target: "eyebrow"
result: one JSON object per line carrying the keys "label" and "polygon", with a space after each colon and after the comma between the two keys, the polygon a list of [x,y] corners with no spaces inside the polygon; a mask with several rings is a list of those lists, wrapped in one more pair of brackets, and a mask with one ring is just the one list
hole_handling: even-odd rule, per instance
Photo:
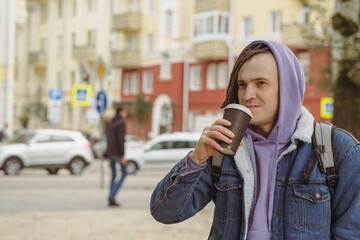
{"label": "eyebrow", "polygon": [[[256,77],[258,78],[254,78],[249,81],[254,81],[265,80],[269,81],[269,79],[265,77]],[[237,82],[244,81],[242,82],[246,82],[246,81],[241,79],[237,79]]]}

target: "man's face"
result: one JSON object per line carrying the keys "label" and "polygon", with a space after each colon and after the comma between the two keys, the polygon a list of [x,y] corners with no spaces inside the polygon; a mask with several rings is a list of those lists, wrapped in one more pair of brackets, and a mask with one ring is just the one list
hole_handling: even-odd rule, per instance
{"label": "man's face", "polygon": [[259,133],[266,136],[270,133],[277,120],[277,116],[279,100],[279,89],[277,65],[272,53],[262,53],[254,56],[243,65],[239,72],[237,81],[238,85],[238,97],[239,103],[249,108],[254,118],[249,122],[255,126],[256,130],[260,129]]}
{"label": "man's face", "polygon": [[123,118],[125,119],[127,116],[127,112],[124,108],[123,110],[119,112],[119,115]]}

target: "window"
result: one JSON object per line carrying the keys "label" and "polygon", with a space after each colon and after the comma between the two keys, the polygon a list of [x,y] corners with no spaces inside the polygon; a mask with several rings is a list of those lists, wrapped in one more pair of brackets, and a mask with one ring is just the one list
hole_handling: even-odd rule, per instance
{"label": "window", "polygon": [[47,46],[47,42],[46,38],[41,38],[40,41],[40,51],[44,52],[45,50],[46,52]]}
{"label": "window", "polygon": [[148,34],[147,36],[146,34],[146,40],[145,45],[146,43],[145,49],[147,53],[151,53],[153,50],[153,36],[152,34]]}
{"label": "window", "polygon": [[114,16],[115,15],[117,15],[121,13],[121,0],[113,0],[113,5],[112,7]]}
{"label": "window", "polygon": [[54,142],[71,142],[72,140],[72,142],[75,140],[67,136],[53,135],[51,137],[51,141]]}
{"label": "window", "polygon": [[170,58],[168,53],[163,53],[163,57],[162,62],[160,68],[160,79],[163,80],[171,80],[171,63]]}
{"label": "window", "polygon": [[138,41],[138,36],[133,36],[131,37],[127,37],[126,40],[126,50],[138,50],[138,45],[139,39]]}
{"label": "window", "polygon": [[57,74],[57,87],[60,87],[61,89],[62,85],[62,74],[63,73],[59,72]]}
{"label": "window", "polygon": [[71,35],[71,42],[73,49],[76,45],[76,34],[74,31]]}
{"label": "window", "polygon": [[143,93],[147,94],[151,94],[153,91],[153,72],[151,71],[144,71],[143,74],[143,82],[142,89]]}
{"label": "window", "polygon": [[47,143],[51,141],[50,136],[48,135],[37,135],[35,138],[36,143]]}
{"label": "window", "polygon": [[219,28],[219,33],[229,33],[229,17],[224,15],[219,15],[219,22],[218,20],[219,25],[218,30]]}
{"label": "window", "polygon": [[72,4],[73,2],[72,6],[73,4],[72,9],[73,11],[72,12],[73,16],[76,16],[77,10],[77,0],[73,0]]}
{"label": "window", "polygon": [[111,48],[113,51],[117,51],[121,49],[121,43],[120,45],[121,41],[120,43],[121,37],[121,33],[117,32],[113,32],[112,34],[111,32],[111,38],[110,36],[111,42]]}
{"label": "window", "polygon": [[208,90],[212,90],[216,88],[216,64],[212,63],[207,66],[207,77],[206,86]]}
{"label": "window", "polygon": [[246,18],[242,18],[240,26],[241,26],[240,32],[241,34],[241,38],[250,38],[252,35],[252,18],[250,17],[244,17]]}
{"label": "window", "polygon": [[304,52],[299,54],[298,53],[298,57],[299,61],[301,64],[304,71],[304,75],[306,83],[308,81],[310,76],[309,72],[310,60],[310,54],[308,52]]}
{"label": "window", "polygon": [[58,0],[58,17],[61,18],[62,16],[62,3],[63,5],[62,0]]}
{"label": "window", "polygon": [[270,28],[270,34],[280,34],[281,32],[281,11],[270,12],[270,22],[269,20]]}
{"label": "window", "polygon": [[130,92],[135,95],[139,93],[139,73],[137,72],[133,72],[131,75],[131,81]]}
{"label": "window", "polygon": [[130,85],[131,77],[130,73],[125,73],[124,77],[123,92],[124,95],[129,95],[130,93]]}
{"label": "window", "polygon": [[147,0],[146,3],[146,13],[149,14],[155,13],[154,12],[154,0]]}
{"label": "window", "polygon": [[95,45],[96,30],[94,29],[92,30],[88,30],[87,33],[87,42],[88,46],[91,46]]}
{"label": "window", "polygon": [[140,4],[139,0],[128,0],[128,4],[127,6],[128,12],[139,12],[140,8]]}
{"label": "window", "polygon": [[194,18],[194,25],[193,32],[195,39],[199,39],[208,40],[209,38],[224,39],[228,38],[229,30],[229,14],[227,13],[219,12],[213,11],[215,12],[205,13],[200,13],[195,15]]}
{"label": "window", "polygon": [[306,6],[304,6],[301,8],[300,15],[300,23],[303,24],[309,23],[310,19],[309,20],[310,12],[310,8]]}
{"label": "window", "polygon": [[96,8],[96,0],[89,0],[87,1],[88,3],[88,11],[91,12],[95,10]]}
{"label": "window", "polygon": [[214,32],[214,26],[213,28],[214,22],[214,18],[215,17],[211,16],[207,18],[206,21],[206,33],[209,33],[210,34]]}
{"label": "window", "polygon": [[218,88],[222,89],[226,89],[228,84],[228,77],[227,70],[228,66],[226,62],[223,62],[218,64],[218,69],[217,76]]}
{"label": "window", "polygon": [[62,36],[58,36],[58,55],[62,55],[61,54],[63,51],[63,40]]}
{"label": "window", "polygon": [[47,5],[46,3],[42,3],[40,9],[41,13],[40,14],[40,18],[41,22],[46,22],[47,20]]}
{"label": "window", "polygon": [[71,86],[75,84],[76,79],[76,75],[75,71],[71,71]]}
{"label": "window", "polygon": [[192,66],[190,69],[190,90],[195,91],[197,91],[201,90],[202,86],[201,75],[201,66]]}
{"label": "window", "polygon": [[194,36],[198,36],[202,34],[202,25],[203,19],[199,19],[195,20],[194,35]]}
{"label": "window", "polygon": [[171,10],[167,10],[166,13],[166,34],[169,35],[172,33],[172,12]]}

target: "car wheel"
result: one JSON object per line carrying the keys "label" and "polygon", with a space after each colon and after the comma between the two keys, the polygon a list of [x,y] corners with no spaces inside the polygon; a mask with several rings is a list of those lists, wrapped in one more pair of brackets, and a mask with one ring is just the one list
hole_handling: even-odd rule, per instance
{"label": "car wheel", "polygon": [[85,167],[85,161],[80,157],[75,157],[74,160],[73,158],[69,164],[69,170],[72,175],[78,175],[82,173]]}
{"label": "car wheel", "polygon": [[22,161],[20,159],[13,157],[12,157],[8,159],[4,162],[3,169],[6,175],[14,175],[18,174],[18,173],[22,167]]}
{"label": "car wheel", "polygon": [[127,161],[126,165],[128,173],[130,174],[134,174],[136,173],[138,169],[138,165],[136,164],[137,163],[131,160],[130,160],[128,161]]}
{"label": "car wheel", "polygon": [[46,169],[50,175],[56,175],[58,173],[59,169],[60,168],[46,168]]}

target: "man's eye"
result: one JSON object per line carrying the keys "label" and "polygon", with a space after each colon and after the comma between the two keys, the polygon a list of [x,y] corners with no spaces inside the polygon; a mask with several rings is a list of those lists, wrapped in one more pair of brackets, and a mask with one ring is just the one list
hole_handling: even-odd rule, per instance
{"label": "man's eye", "polygon": [[246,83],[242,82],[238,82],[238,87],[241,88],[246,88]]}
{"label": "man's eye", "polygon": [[259,81],[257,84],[260,86],[263,86],[267,83],[264,81]]}

